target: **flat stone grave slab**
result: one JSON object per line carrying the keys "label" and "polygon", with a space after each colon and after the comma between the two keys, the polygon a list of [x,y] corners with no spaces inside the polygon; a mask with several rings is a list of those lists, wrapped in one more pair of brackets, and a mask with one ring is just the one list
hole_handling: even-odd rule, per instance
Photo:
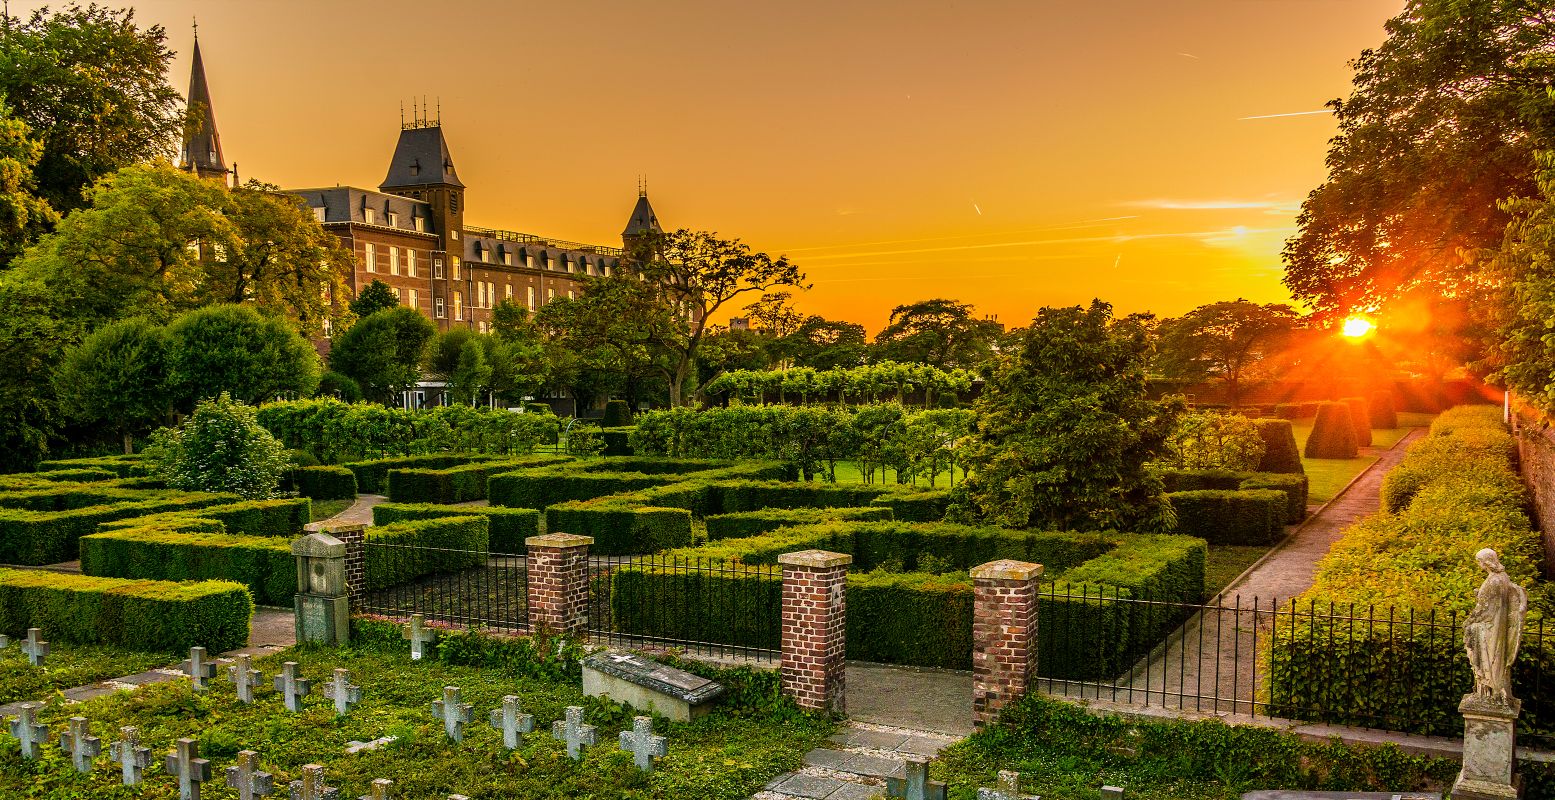
{"label": "flat stone grave slab", "polygon": [[582,663],[584,695],[606,697],[616,702],[629,704],[635,708],[654,711],[670,720],[688,722],[706,713],[725,689],[721,684],[637,655],[602,651],[586,657]]}
{"label": "flat stone grave slab", "polygon": [[1350,792],[1318,791],[1268,790],[1260,790],[1242,794],[1242,800],[1442,800],[1442,794],[1434,792]]}

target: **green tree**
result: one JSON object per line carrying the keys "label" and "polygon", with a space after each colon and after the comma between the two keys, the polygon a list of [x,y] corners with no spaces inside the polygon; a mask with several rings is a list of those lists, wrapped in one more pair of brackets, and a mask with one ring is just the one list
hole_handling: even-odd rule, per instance
{"label": "green tree", "polygon": [[171,412],[172,400],[168,379],[168,336],[163,329],[145,320],[132,319],[108,325],[96,330],[79,345],[68,351],[53,378],[62,411],[75,422],[88,425],[100,425],[118,431],[126,454],[132,453],[134,436],[159,424]]}
{"label": "green tree", "polygon": [[145,453],[153,466],[154,474],[174,489],[186,491],[230,492],[251,499],[266,499],[274,496],[281,477],[291,466],[289,454],[284,445],[259,424],[254,407],[234,400],[224,392],[219,397],[200,401],[181,427],[159,429],[153,433]]}
{"label": "green tree", "polygon": [[1286,352],[1299,323],[1297,313],[1287,305],[1277,304],[1262,305],[1241,299],[1200,306],[1180,318],[1161,322],[1157,329],[1159,340],[1155,365],[1163,377],[1191,381],[1219,380],[1225,387],[1227,401],[1234,408],[1239,406],[1243,389],[1247,383],[1276,376],[1281,367],[1289,365],[1278,357]]}
{"label": "green tree", "polygon": [[394,290],[386,283],[379,279],[375,279],[365,286],[349,304],[350,311],[359,319],[367,317],[376,312],[394,308],[399,306],[399,300]]}
{"label": "green tree", "polygon": [[797,366],[826,370],[858,367],[864,363],[868,348],[864,326],[856,323],[828,320],[816,314],[804,319],[797,329],[774,344],[773,349],[775,354]]}
{"label": "green tree", "polygon": [[609,277],[584,279],[583,288],[576,299],[558,299],[543,306],[535,315],[535,323],[548,337],[552,382],[570,392],[583,408],[602,396],[619,395],[629,383],[652,374],[669,374],[663,341],[675,342],[682,336],[684,322],[654,287],[623,271]]}
{"label": "green tree", "polygon": [[32,138],[27,123],[14,117],[8,107],[0,103],[0,268],[4,268],[28,246],[51,229],[58,222],[58,214],[38,193],[33,169],[42,155],[42,143]]}
{"label": "green tree", "polygon": [[486,357],[486,337],[466,328],[453,328],[435,336],[426,350],[424,369],[430,378],[444,382],[446,390],[454,402],[476,404],[479,393],[489,386],[493,370]]}
{"label": "green tree", "polygon": [[874,356],[876,360],[926,364],[942,369],[973,368],[987,361],[1003,331],[1003,325],[991,319],[976,319],[972,305],[944,299],[933,299],[894,307],[887,325],[874,339]]}
{"label": "green tree", "polygon": [[1488,361],[1500,382],[1548,415],[1555,415],[1555,338],[1550,335],[1549,321],[1555,318],[1555,153],[1545,151],[1538,156],[1541,166],[1538,176],[1539,196],[1511,201],[1505,205],[1513,217],[1493,266],[1500,275],[1501,295],[1493,304],[1498,344]]}
{"label": "green tree", "polygon": [[0,50],[0,94],[44,145],[33,170],[39,191],[49,204],[63,213],[85,206],[83,190],[114,171],[173,153],[184,129],[183,98],[166,80],[172,54],[165,45],[165,32],[160,26],[138,27],[132,10],[111,9],[94,4],[60,9],[39,8],[26,19],[7,18],[4,45]]}
{"label": "green tree", "polygon": [[955,511],[958,517],[987,521],[1008,527],[1047,530],[1163,530],[1172,522],[1160,479],[1145,466],[1162,454],[1177,414],[1175,404],[1148,399],[1145,372],[1151,345],[1139,317],[1114,318],[1110,305],[1097,300],[1088,307],[1046,308],[1017,336],[1012,351],[1001,355],[988,367],[985,390],[976,402],[977,427],[961,458],[971,473]]}
{"label": "green tree", "polygon": [[329,356],[330,368],[352,379],[358,384],[365,398],[380,403],[392,403],[396,393],[415,384],[419,378],[423,352],[436,334],[434,324],[417,310],[405,307],[398,307],[369,315],[335,337]]}
{"label": "green tree", "polygon": [[6,377],[0,381],[0,471],[29,470],[48,453],[49,441],[63,421],[53,393],[52,376],[63,350],[78,340],[81,334],[77,327],[47,312],[49,298],[46,290],[34,282],[0,281],[0,373]]}
{"label": "green tree", "polygon": [[189,312],[175,319],[167,328],[169,342],[168,375],[177,407],[188,410],[197,401],[228,393],[241,402],[262,403],[283,395],[311,396],[318,384],[321,372],[316,351],[285,320],[261,314],[248,306],[216,305]]}
{"label": "green tree", "polygon": [[283,314],[296,322],[299,329],[315,336],[323,333],[324,323],[331,315],[331,299],[346,296],[346,278],[354,271],[354,260],[337,236],[325,230],[298,196],[278,193],[274,187],[250,181],[246,186],[226,192],[222,215],[235,226],[236,238],[224,252],[205,252],[206,282],[203,293],[205,302],[246,303],[271,313]]}
{"label": "green tree", "polygon": [[1258,427],[1251,419],[1239,414],[1229,414],[1211,411],[1182,414],[1167,441],[1166,452],[1160,463],[1179,469],[1208,470],[1256,471],[1262,460],[1267,447]]}
{"label": "green tree", "polygon": [[1298,222],[1300,230],[1285,246],[1286,283],[1295,297],[1328,317],[1383,306],[1399,292],[1428,285],[1438,298],[1473,298],[1474,254],[1498,242],[1509,218],[1497,203],[1506,198],[1534,195],[1534,150],[1550,143],[1555,114],[1543,93],[1555,80],[1555,61],[1549,57],[1549,42],[1555,39],[1555,14],[1546,4],[1487,0],[1410,0],[1403,12],[1387,23],[1387,40],[1377,49],[1364,51],[1354,63],[1354,88],[1348,99],[1331,101],[1339,128],[1327,154],[1328,178],[1306,198]]}

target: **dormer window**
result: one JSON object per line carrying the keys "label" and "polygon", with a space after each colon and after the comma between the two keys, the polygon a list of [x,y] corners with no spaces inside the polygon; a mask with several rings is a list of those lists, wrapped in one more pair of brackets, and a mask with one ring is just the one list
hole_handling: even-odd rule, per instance
{"label": "dormer window", "polygon": [[414,160],[409,166],[409,174],[412,176],[418,176],[420,171],[419,160]]}
{"label": "dormer window", "polygon": [[388,227],[398,227],[398,213],[390,211],[386,213]]}
{"label": "dormer window", "polygon": [[417,232],[427,232],[427,219],[424,217],[418,216],[413,218],[414,228]]}
{"label": "dormer window", "polygon": [[316,221],[321,222],[326,221],[326,208],[322,206],[312,208]]}
{"label": "dormer window", "polygon": [[375,209],[368,207],[363,207],[364,223],[371,225],[376,224],[376,214]]}

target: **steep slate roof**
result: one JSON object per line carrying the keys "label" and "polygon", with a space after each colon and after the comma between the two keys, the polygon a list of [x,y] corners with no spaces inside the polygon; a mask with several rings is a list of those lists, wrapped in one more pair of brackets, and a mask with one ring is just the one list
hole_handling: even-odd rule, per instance
{"label": "steep slate roof", "polygon": [[456,173],[447,144],[439,125],[402,130],[386,177],[380,185],[381,189],[426,185],[449,185],[460,188],[465,188]]}
{"label": "steep slate roof", "polygon": [[409,232],[415,232],[415,217],[429,218],[427,234],[431,234],[429,205],[424,201],[348,186],[329,188],[283,190],[299,197],[312,209],[324,208],[323,224],[352,222],[366,225],[364,209],[371,208],[375,210],[375,226],[389,228],[387,212],[394,212],[397,216],[395,228]]}
{"label": "steep slate roof", "polygon": [[198,128],[186,135],[184,144],[185,168],[201,174],[212,173],[225,173],[227,169],[222,152],[211,99],[198,40],[196,37],[193,48],[190,86],[186,102],[191,106],[198,104],[203,107]]}
{"label": "steep slate roof", "polygon": [[623,237],[630,237],[647,232],[662,233],[662,228],[645,192],[641,192],[625,229],[622,233]]}

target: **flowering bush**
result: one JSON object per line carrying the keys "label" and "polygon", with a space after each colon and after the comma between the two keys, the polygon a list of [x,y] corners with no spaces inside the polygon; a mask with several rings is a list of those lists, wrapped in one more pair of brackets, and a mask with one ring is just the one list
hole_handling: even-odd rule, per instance
{"label": "flowering bush", "polygon": [[290,458],[285,446],[258,423],[255,409],[222,393],[217,399],[199,401],[192,415],[178,428],[164,428],[153,433],[146,455],[153,464],[153,474],[173,488],[188,491],[231,492],[250,499],[274,497],[281,477],[290,467]]}
{"label": "flowering bush", "polygon": [[1256,471],[1267,447],[1254,421],[1243,416],[1209,411],[1186,414],[1180,418],[1176,427],[1167,440],[1167,456],[1162,460],[1165,465],[1182,469],[1220,469],[1238,471]]}

